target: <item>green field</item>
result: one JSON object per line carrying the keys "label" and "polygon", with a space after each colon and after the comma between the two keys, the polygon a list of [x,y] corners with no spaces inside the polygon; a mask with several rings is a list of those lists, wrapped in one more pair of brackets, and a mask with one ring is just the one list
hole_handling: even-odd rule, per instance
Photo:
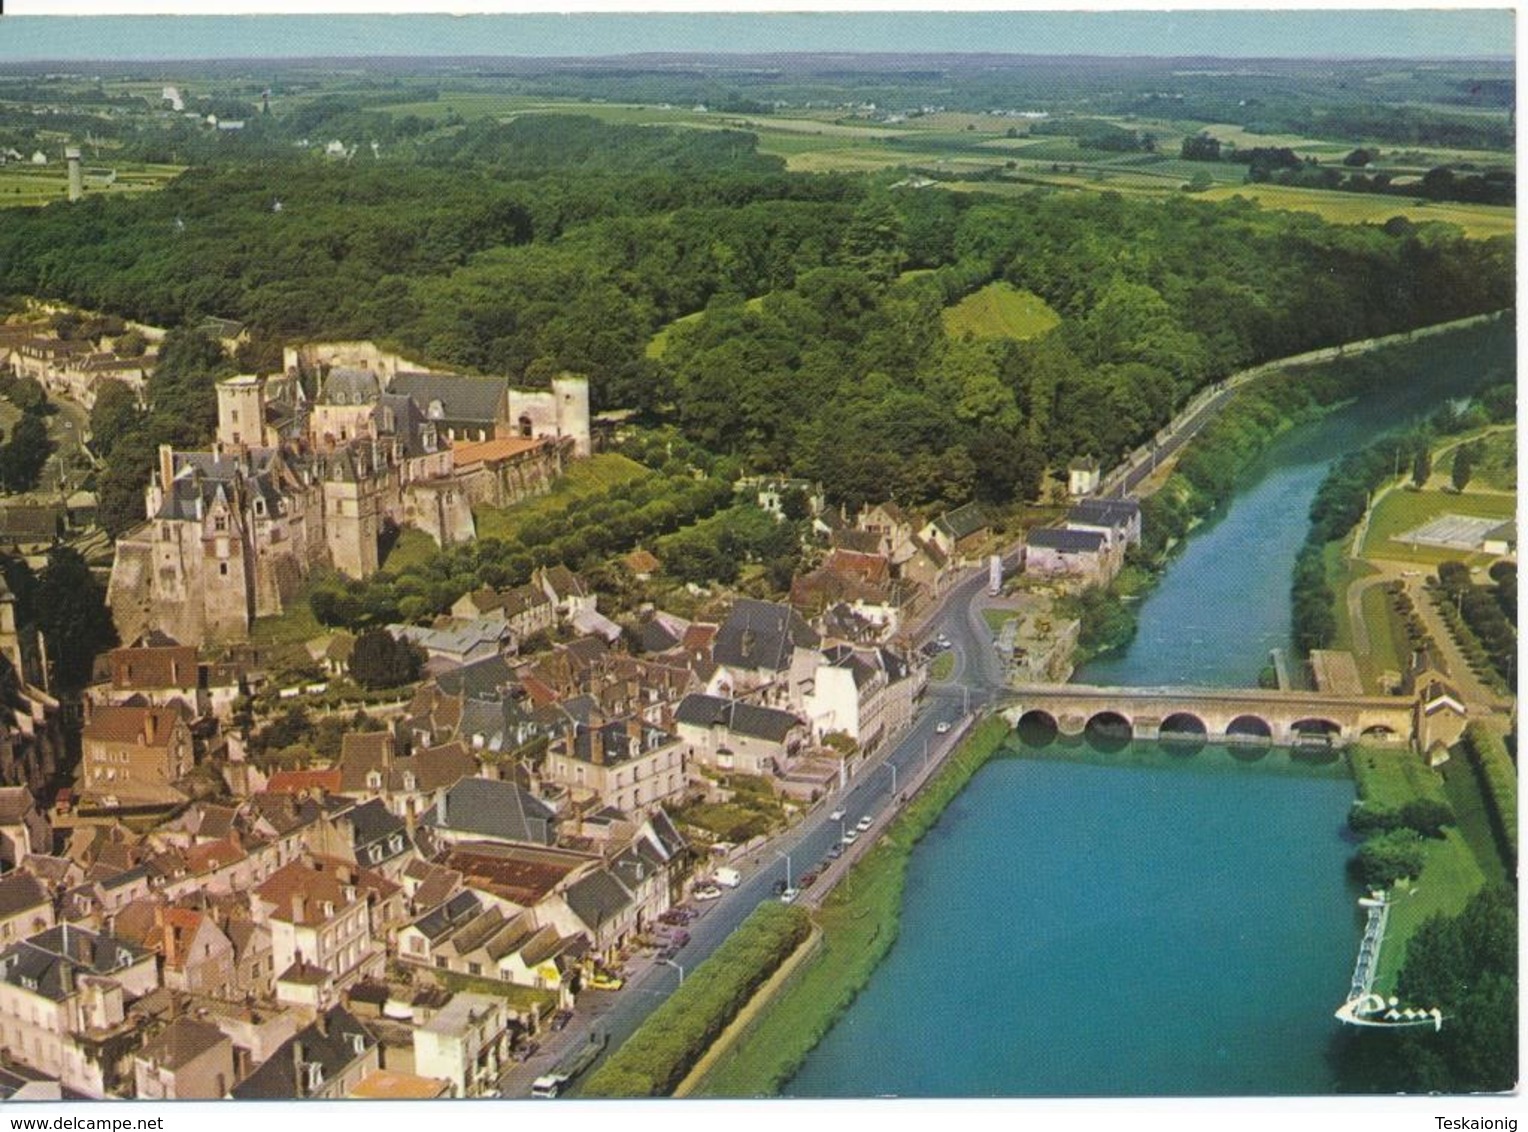
{"label": "green field", "polygon": [[1490,494],[1469,491],[1459,494],[1449,494],[1434,490],[1413,491],[1402,489],[1389,492],[1374,511],[1361,551],[1365,557],[1380,557],[1432,566],[1450,559],[1464,560],[1475,566],[1492,561],[1491,556],[1438,547],[1410,545],[1396,538],[1443,514],[1509,519],[1516,513],[1514,496]]}
{"label": "green field", "polygon": [[955,339],[968,334],[979,339],[1028,339],[1038,337],[1059,326],[1061,319],[1041,298],[1028,291],[1016,289],[1010,284],[1001,281],[990,284],[943,311],[943,320],[946,333]]}
{"label": "green field", "polygon": [[[37,206],[67,199],[67,171],[62,161],[54,160],[50,165],[41,167],[28,164],[11,164],[0,166],[0,207]],[[185,170],[183,166],[116,163],[107,158],[86,160],[86,165],[114,168],[117,172],[116,182],[109,186],[96,184],[86,179],[85,198],[100,195],[128,195],[156,190]]]}
{"label": "green field", "polygon": [[474,509],[477,538],[514,538],[526,521],[556,514],[570,502],[599,492],[612,485],[653,475],[651,470],[622,455],[605,453],[572,463],[566,473],[557,480],[551,492],[500,509],[482,504]]}
{"label": "green field", "polygon": [[1421,203],[1402,197],[1297,188],[1263,184],[1215,187],[1195,195],[1196,199],[1218,201],[1240,196],[1256,201],[1268,209],[1312,212],[1331,222],[1344,224],[1381,223],[1393,217],[1403,216],[1417,223],[1439,221],[1457,225],[1470,237],[1512,236],[1515,232],[1515,208],[1500,206],[1437,202]]}

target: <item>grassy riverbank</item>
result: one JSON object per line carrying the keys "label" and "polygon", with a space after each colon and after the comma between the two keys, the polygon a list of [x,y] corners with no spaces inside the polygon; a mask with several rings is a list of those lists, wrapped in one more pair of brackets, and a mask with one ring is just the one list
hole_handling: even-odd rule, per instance
{"label": "grassy riverbank", "polygon": [[1393,903],[1374,984],[1379,993],[1392,994],[1411,939],[1433,915],[1458,915],[1473,895],[1489,884],[1501,883],[1506,874],[1496,848],[1488,810],[1474,775],[1461,752],[1438,770],[1426,766],[1417,754],[1406,751],[1385,751],[1359,747],[1349,751],[1349,761],[1363,804],[1398,812],[1410,802],[1424,800],[1445,803],[1452,811],[1452,821],[1439,836],[1421,839],[1423,865],[1419,875],[1392,886]]}
{"label": "grassy riverbank", "polygon": [[816,919],[823,932],[823,947],[775,1001],[764,1009],[749,1034],[715,1065],[691,1096],[745,1097],[775,1094],[865,985],[896,938],[906,866],[914,847],[981,765],[1001,748],[1010,731],[1005,721],[997,717],[980,722],[947,763],[892,824],[869,854],[857,864],[820,909]]}

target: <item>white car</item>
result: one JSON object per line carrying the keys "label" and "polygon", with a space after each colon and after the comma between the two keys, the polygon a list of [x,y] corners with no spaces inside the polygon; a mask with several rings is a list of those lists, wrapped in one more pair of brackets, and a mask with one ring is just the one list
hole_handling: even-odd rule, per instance
{"label": "white car", "polygon": [[947,721],[940,721],[936,727],[936,733],[941,734],[946,734],[950,732],[951,728],[951,724]]}
{"label": "white car", "polygon": [[868,831],[871,827],[873,823],[873,818],[867,815],[860,818],[857,824],[857,829],[861,832]]}
{"label": "white car", "polygon": [[829,819],[833,821],[842,821],[846,815],[846,810],[839,808],[832,811],[829,815]]}
{"label": "white car", "polygon": [[850,829],[843,834],[841,840],[844,845],[851,845],[859,838],[859,832],[854,829]]}
{"label": "white car", "polygon": [[799,889],[793,887],[785,889],[781,892],[779,898],[782,903],[789,904],[794,902],[799,894]]}
{"label": "white car", "polygon": [[719,899],[722,895],[721,889],[714,885],[704,885],[694,889],[692,893],[693,899],[697,901],[707,901]]}

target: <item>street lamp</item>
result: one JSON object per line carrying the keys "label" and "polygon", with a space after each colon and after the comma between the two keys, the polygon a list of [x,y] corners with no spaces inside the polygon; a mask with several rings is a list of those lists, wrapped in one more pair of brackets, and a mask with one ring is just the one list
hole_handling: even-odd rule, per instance
{"label": "street lamp", "polygon": [[886,765],[890,768],[892,776],[892,794],[896,796],[897,790],[897,767],[895,763],[888,760]]}
{"label": "street lamp", "polygon": [[684,970],[682,966],[670,959],[660,958],[656,962],[674,968],[678,973],[678,985],[682,987],[684,979]]}
{"label": "street lamp", "polygon": [[791,861],[790,854],[777,850],[776,854],[778,858],[783,858],[786,866],[786,890],[792,888],[791,877]]}

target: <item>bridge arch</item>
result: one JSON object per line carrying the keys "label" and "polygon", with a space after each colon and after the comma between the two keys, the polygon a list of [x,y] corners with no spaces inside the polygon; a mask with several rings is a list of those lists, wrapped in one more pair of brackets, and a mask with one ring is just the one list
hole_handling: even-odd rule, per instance
{"label": "bridge arch", "polygon": [[1099,750],[1110,753],[1120,750],[1129,745],[1133,737],[1133,722],[1119,711],[1105,710],[1095,713],[1088,719],[1084,733],[1089,744]]}
{"label": "bridge arch", "polygon": [[1266,743],[1272,741],[1273,733],[1272,726],[1262,717],[1251,714],[1244,714],[1236,717],[1227,724],[1225,732],[1226,738],[1235,742],[1257,742]]}
{"label": "bridge arch", "polygon": [[1164,738],[1202,738],[1208,736],[1208,727],[1200,717],[1189,711],[1172,712],[1162,719],[1159,728],[1159,735]]}
{"label": "bridge arch", "polygon": [[1290,726],[1290,735],[1295,741],[1328,740],[1339,738],[1342,734],[1341,725],[1329,719],[1317,717],[1308,717],[1294,721]]}
{"label": "bridge arch", "polygon": [[1015,724],[1015,731],[1023,742],[1033,746],[1045,746],[1055,741],[1059,733],[1059,723],[1054,715],[1044,709],[1029,709],[1022,714]]}

